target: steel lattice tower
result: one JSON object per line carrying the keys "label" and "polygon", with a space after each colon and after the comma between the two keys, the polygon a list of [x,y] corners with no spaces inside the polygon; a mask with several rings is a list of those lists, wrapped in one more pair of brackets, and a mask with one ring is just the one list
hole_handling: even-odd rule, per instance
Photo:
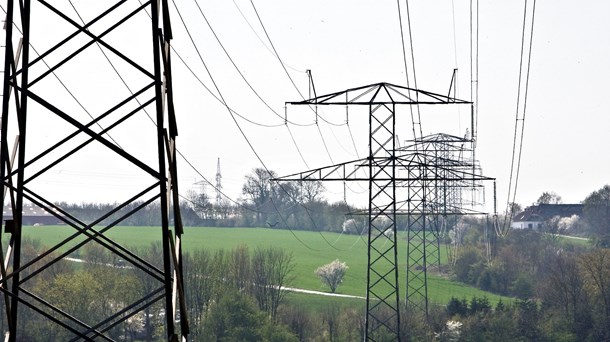
{"label": "steel lattice tower", "polygon": [[[26,0],[17,2],[8,0],[6,28],[6,46],[3,89],[0,173],[4,189],[0,196],[0,202],[11,201],[13,218],[4,216],[9,241],[6,255],[2,252],[0,290],[2,294],[4,316],[8,324],[7,341],[27,340],[27,332],[22,324],[26,315],[44,321],[45,334],[55,330],[61,340],[114,340],[113,332],[133,317],[145,315],[149,320],[151,307],[163,312],[162,320],[167,341],[187,340],[188,328],[182,279],[181,248],[182,225],[179,208],[175,142],[177,133],[172,94],[170,47],[171,33],[167,1],[128,1],[87,3],[89,16],[80,17],[75,9],[63,4]],[[101,302],[103,297],[109,305],[107,315],[98,317],[88,314],[77,316],[66,303],[80,298],[51,296],[37,287],[38,278],[53,272],[54,268],[68,263],[67,258],[92,245],[99,246],[126,265],[121,267],[105,264],[108,278],[96,279],[102,287],[112,278],[119,282],[128,274],[140,274],[150,287],[128,296],[120,296],[121,287],[108,291],[100,291],[93,303]],[[94,171],[101,165],[115,165],[130,171],[138,178],[126,197],[117,197],[115,206],[95,219],[80,217],[65,210],[57,201],[62,195],[45,189],[45,183],[51,173],[61,170],[67,162]],[[32,203],[54,216],[72,231],[60,241],[37,256],[28,255],[22,248],[24,227],[21,213],[25,202]],[[161,248],[156,259],[145,259],[142,255],[108,236],[118,225],[145,210],[153,211],[158,221],[158,240]],[[134,77],[132,94],[126,95],[97,83],[99,65],[90,64],[91,53],[101,51],[119,68],[121,75]],[[80,109],[58,100],[57,85],[58,75],[69,75],[73,91],[88,97],[89,116],[84,115]],[[82,191],[67,174],[65,178],[63,191]],[[34,14],[47,16],[53,24],[40,25],[34,18]],[[8,137],[17,135],[19,139],[11,149]],[[40,126],[47,129],[48,136],[40,136]],[[129,126],[140,119],[147,124]],[[138,142],[128,140],[136,134]],[[59,227],[44,227],[51,230]]]}
{"label": "steel lattice tower", "polygon": [[407,190],[407,199],[399,204],[399,213],[407,216],[407,263],[406,267],[407,287],[406,292],[407,306],[428,314],[428,273],[432,270],[439,270],[441,262],[440,257],[440,242],[445,236],[448,222],[464,215],[479,215],[484,214],[475,210],[473,204],[465,205],[462,193],[466,191],[476,191],[484,186],[481,182],[494,179],[482,175],[477,163],[471,158],[472,152],[464,145],[471,144],[471,140],[444,134],[434,134],[413,141],[411,145],[401,149],[399,159],[401,169],[408,174],[407,180],[399,185]]}
{"label": "steel lattice tower", "polygon": [[222,189],[221,180],[222,178],[220,166],[220,158],[218,158],[217,165],[217,171],[215,181],[216,179],[216,206],[219,208],[222,202]]}
{"label": "steel lattice tower", "polygon": [[[426,223],[429,217],[424,214],[429,210],[425,200],[429,191],[428,182],[434,181],[434,174],[429,172],[430,163],[425,154],[413,153],[406,155],[396,147],[396,108],[401,105],[429,105],[470,104],[468,102],[442,95],[386,83],[379,83],[317,97],[289,104],[316,106],[320,105],[367,106],[369,114],[369,146],[367,158],[316,169],[275,179],[281,181],[368,181],[369,189],[368,228],[368,256],[366,322],[366,340],[375,341],[395,341],[401,339],[400,324],[400,310],[397,250],[397,215],[407,214],[419,223],[410,225],[426,233]],[[414,258],[425,258],[425,249],[418,251],[412,249],[407,253]],[[402,189],[408,189],[408,200],[403,200]],[[359,171],[364,171],[367,176],[361,177]]]}

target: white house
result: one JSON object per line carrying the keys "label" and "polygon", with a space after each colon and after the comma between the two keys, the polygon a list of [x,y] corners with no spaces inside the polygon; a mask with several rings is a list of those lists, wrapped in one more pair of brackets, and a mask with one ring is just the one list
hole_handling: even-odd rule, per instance
{"label": "white house", "polygon": [[583,204],[542,204],[528,207],[514,217],[511,224],[511,228],[516,229],[541,229],[543,222],[553,217],[558,216],[561,218],[574,216],[572,215],[582,216],[583,208]]}

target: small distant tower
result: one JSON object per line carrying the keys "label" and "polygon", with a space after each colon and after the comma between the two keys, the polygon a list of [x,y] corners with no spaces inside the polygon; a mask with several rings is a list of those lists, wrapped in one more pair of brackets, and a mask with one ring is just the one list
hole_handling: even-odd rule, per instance
{"label": "small distant tower", "polygon": [[222,188],[221,181],[222,175],[221,177],[220,162],[220,158],[218,158],[217,164],[216,183],[216,205],[220,207],[221,201],[221,190]]}

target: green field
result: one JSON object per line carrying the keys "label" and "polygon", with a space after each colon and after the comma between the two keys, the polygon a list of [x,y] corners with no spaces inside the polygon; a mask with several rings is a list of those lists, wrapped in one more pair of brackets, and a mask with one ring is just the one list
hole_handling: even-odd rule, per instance
{"label": "green field", "polygon": [[[202,249],[213,251],[220,249],[231,249],[244,243],[251,249],[259,247],[279,247],[292,252],[295,263],[293,287],[319,291],[329,291],[314,275],[314,269],[335,259],[347,262],[349,268],[342,285],[338,288],[337,293],[361,296],[366,295],[366,279],[367,255],[365,237],[332,233],[322,233],[303,231],[294,231],[260,228],[186,228],[183,238],[184,252]],[[487,296],[492,303],[503,297],[475,289],[466,285],[452,281],[433,272],[429,272],[428,296],[433,303],[446,304],[451,297],[466,298]],[[126,226],[112,228],[105,235],[127,247],[145,247],[160,239],[160,229],[156,227],[131,227]],[[24,227],[24,236],[38,240],[45,245],[54,245],[76,231],[72,228],[64,226],[40,226],[38,227]],[[399,234],[400,297],[405,298],[405,275],[406,247],[405,236]],[[441,258],[446,260],[445,249],[441,248]],[[502,298],[506,302],[508,298]]]}

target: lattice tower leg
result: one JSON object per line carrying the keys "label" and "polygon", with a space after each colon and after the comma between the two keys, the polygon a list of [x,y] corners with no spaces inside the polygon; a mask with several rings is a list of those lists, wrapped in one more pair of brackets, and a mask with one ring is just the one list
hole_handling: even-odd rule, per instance
{"label": "lattice tower leg", "polygon": [[[162,322],[167,340],[185,339],[188,331],[181,271],[181,238],[182,230],[177,192],[175,153],[176,124],[173,112],[169,40],[171,36],[167,1],[124,1],[113,4],[94,4],[99,13],[81,18],[74,9],[55,2],[9,0],[7,6],[6,39],[0,156],[0,177],[5,191],[0,192],[0,203],[10,198],[14,215],[7,222],[8,248],[2,256],[0,290],[3,294],[5,319],[8,323],[8,341],[27,340],[32,327],[24,324],[31,322],[51,339],[68,341],[85,340],[117,340],[122,337],[117,331],[129,320],[154,312],[154,319]],[[104,213],[92,218],[69,213],[57,201],[57,194],[42,187],[47,176],[69,161],[94,171],[102,164],[118,163],[137,176],[139,182]],[[27,201],[49,213],[71,230],[56,243],[34,255],[24,252],[22,233],[25,229],[22,212]],[[158,223],[158,238],[160,249],[149,258],[108,236],[109,231],[144,210],[151,210]],[[135,76],[134,89],[120,95],[113,89],[101,89],[91,75],[99,65],[88,64],[88,54],[101,50],[119,65],[123,74]],[[69,258],[94,244],[122,265],[88,262],[86,269],[95,269],[105,276],[87,278],[87,273],[77,270],[70,273],[70,279],[90,279],[79,286],[61,282],[63,275],[55,274],[57,270],[71,268]],[[89,98],[89,117],[58,99],[55,76],[72,75],[70,85],[82,94],[96,95]],[[110,288],[111,280],[119,282],[128,276],[147,283],[128,295],[122,292],[129,284]],[[73,305],[84,297],[78,293],[94,282],[100,287],[83,305]],[[32,132],[33,127],[55,127],[53,137],[43,141]],[[134,136],[151,143],[144,149],[136,149],[137,143],[119,146],[117,142]],[[146,125],[124,130],[135,117],[147,115],[151,112]],[[18,134],[15,163],[9,153],[8,138]],[[138,63],[132,56],[141,54],[143,49],[134,42],[145,44],[148,54],[144,63]],[[33,12],[47,16],[51,25],[31,21]],[[67,173],[63,191],[75,186]],[[36,37],[43,47],[34,53],[32,39]],[[96,151],[95,162],[85,163],[92,150]],[[133,26],[144,23],[143,30],[134,33]],[[19,45],[23,49],[19,61],[15,60]],[[120,44],[116,37],[128,40],[131,44]],[[178,307],[180,307],[180,324],[176,324]],[[20,38],[16,26],[23,30]],[[60,229],[49,225],[48,230]],[[169,219],[173,219],[173,231]]]}
{"label": "lattice tower leg", "polygon": [[396,168],[395,155],[395,141],[394,136],[395,124],[394,113],[396,108],[392,105],[379,105],[370,107],[369,164],[370,177],[369,184],[369,201],[368,258],[366,320],[366,340],[373,341],[398,341],[400,337],[400,324],[397,253],[396,236],[396,187],[395,172]]}

